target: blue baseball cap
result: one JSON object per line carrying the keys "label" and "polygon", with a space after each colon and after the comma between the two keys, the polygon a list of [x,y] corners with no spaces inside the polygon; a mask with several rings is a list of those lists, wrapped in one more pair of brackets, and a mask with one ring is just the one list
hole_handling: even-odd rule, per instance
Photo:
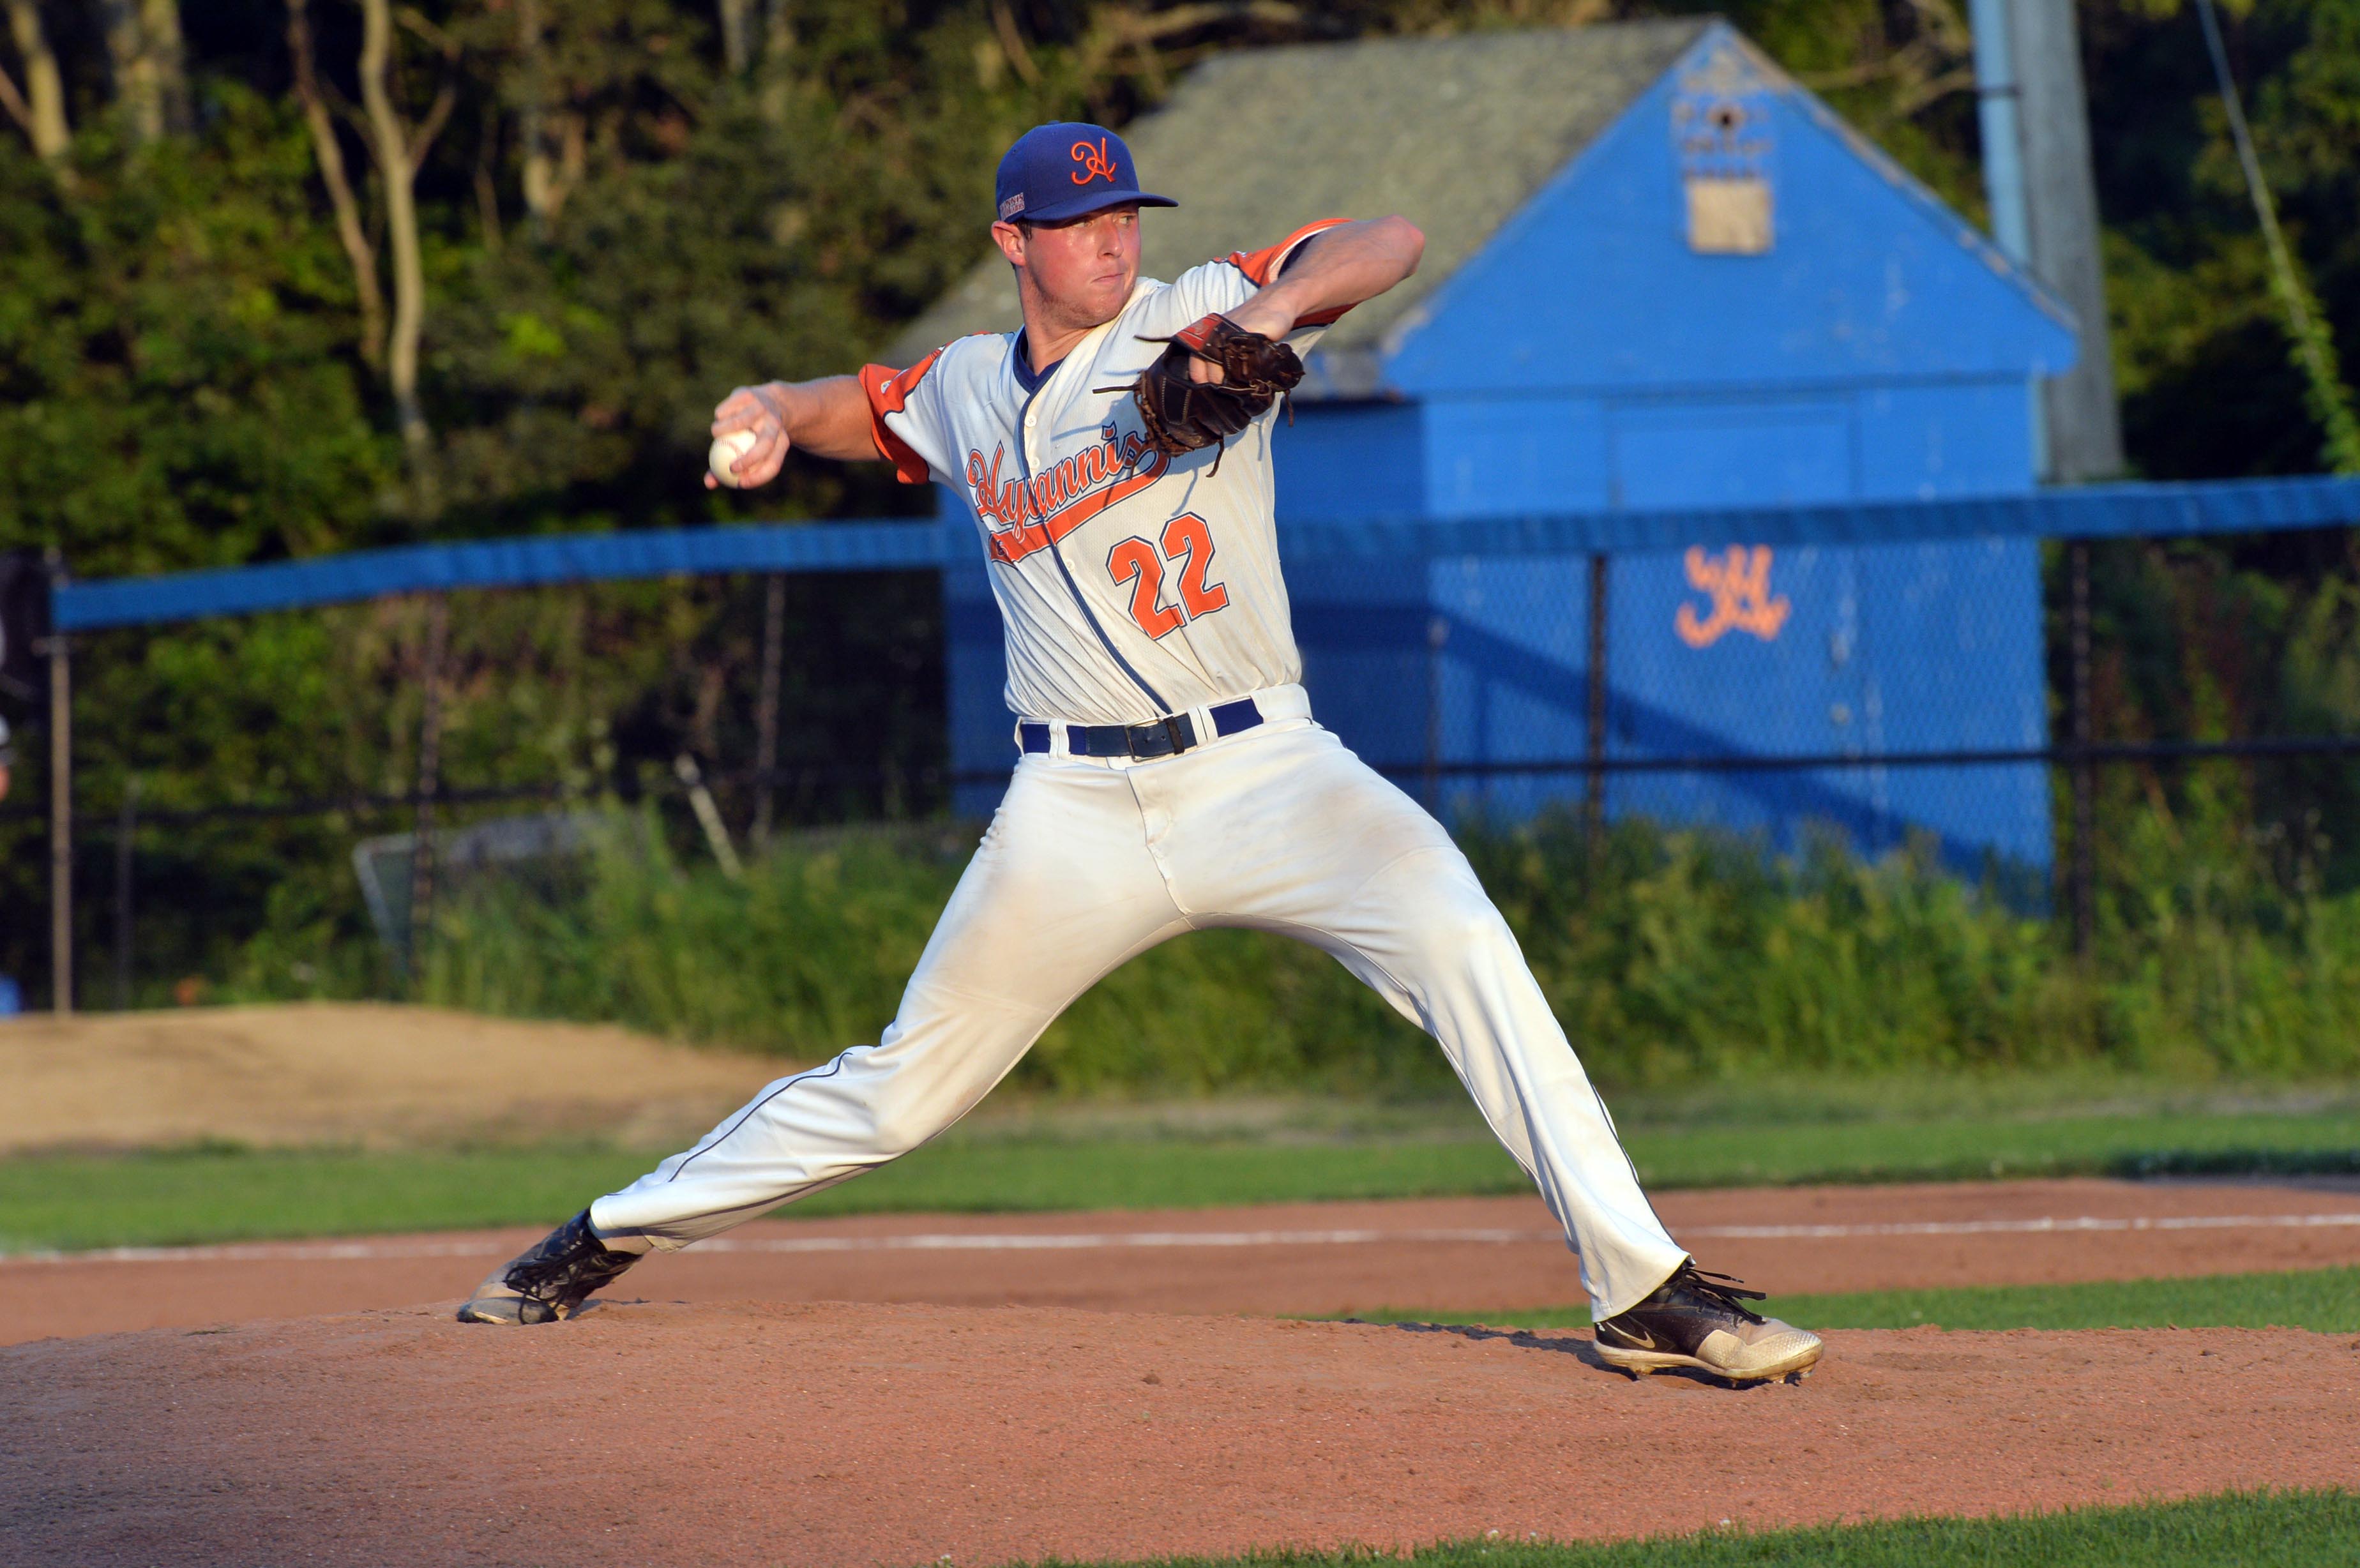
{"label": "blue baseball cap", "polygon": [[1036,127],[1018,139],[1000,160],[997,175],[996,211],[1000,221],[1062,222],[1119,204],[1176,207],[1175,200],[1140,191],[1131,156],[1122,139],[1100,126],[1081,123],[1053,123]]}

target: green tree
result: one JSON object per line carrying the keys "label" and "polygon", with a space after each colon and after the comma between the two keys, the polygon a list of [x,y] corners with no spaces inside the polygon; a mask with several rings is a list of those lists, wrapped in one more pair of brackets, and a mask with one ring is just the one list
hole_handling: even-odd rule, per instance
{"label": "green tree", "polygon": [[[1067,115],[1123,124],[1218,50],[1452,28],[1561,25],[1704,6],[1704,0],[1372,0],[1221,5],[1127,0],[248,0],[73,8],[8,0],[0,84],[0,547],[58,546],[84,577],[250,563],[427,539],[924,510],[931,498],[877,474],[794,462],[781,485],[752,497],[700,489],[706,409],[736,383],[851,369],[972,264],[997,153],[1027,125]],[[2285,346],[2193,16],[2165,0],[2093,0],[2083,14],[2127,435],[2139,470],[2155,477],[2302,472],[2320,447]],[[81,659],[82,800],[103,815],[136,772],[153,808],[401,790],[414,764],[419,607],[390,605],[104,636]],[[660,772],[680,748],[743,763],[760,593],[719,582],[467,600],[455,615],[446,778],[465,787]],[[2360,572],[2335,537],[2105,551],[2101,560],[2107,735],[2177,735],[2358,724],[2348,670],[2360,667]],[[2229,43],[2287,231],[2348,364],[2360,362],[2360,0],[2259,0],[2229,17]],[[1981,211],[1968,38],[1957,0],[1742,0],[1717,6],[1964,212]],[[309,932],[306,964],[360,921],[341,849],[377,817],[212,824],[142,840],[158,962],[216,974],[257,931]],[[935,608],[923,583],[880,579],[861,619],[816,588],[791,599],[790,759],[887,762],[910,779],[940,762]],[[360,70],[371,6],[384,13],[385,102],[422,152],[404,223]],[[0,909],[40,906],[39,826],[22,793],[0,811]],[[417,377],[397,387],[387,351],[408,229],[416,232]],[[2239,809],[2283,825],[2314,786],[2289,774],[2283,789],[2250,779]],[[0,973],[40,972],[39,922],[0,919]],[[816,789],[797,809],[821,814],[879,807],[875,784]],[[39,724],[12,713],[33,757]]]}

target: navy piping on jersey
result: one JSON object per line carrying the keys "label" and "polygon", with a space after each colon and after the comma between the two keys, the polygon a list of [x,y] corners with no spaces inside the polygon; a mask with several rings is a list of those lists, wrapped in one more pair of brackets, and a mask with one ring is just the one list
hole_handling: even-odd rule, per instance
{"label": "navy piping on jersey", "polygon": [[814,1078],[829,1076],[840,1071],[853,1050],[866,1049],[854,1046],[828,1064],[791,1077],[745,1108],[735,1122],[702,1146],[691,1151],[666,1180],[667,1183],[676,1181],[695,1160],[717,1148],[739,1130],[770,1102],[797,1084]]}
{"label": "navy piping on jersey", "polygon": [[[1087,604],[1062,553],[1062,541],[1052,541],[1048,549],[1073,599],[1098,640],[1126,676],[1151,700],[1158,715],[1169,712],[1169,704],[1119,651]],[[1028,376],[1029,354],[1024,348],[1024,333],[1021,330],[1011,349],[1011,369],[1028,394],[1018,414],[1017,453],[1022,481],[1029,487],[1032,474],[1023,436],[1023,421],[1030,414],[1033,400],[1058,366],[1054,365],[1035,376]]]}
{"label": "navy piping on jersey", "polygon": [[1011,368],[1018,383],[1030,399],[1054,374],[1063,362],[1061,359],[1036,372],[1032,369],[1025,329],[1021,329],[1011,347]]}

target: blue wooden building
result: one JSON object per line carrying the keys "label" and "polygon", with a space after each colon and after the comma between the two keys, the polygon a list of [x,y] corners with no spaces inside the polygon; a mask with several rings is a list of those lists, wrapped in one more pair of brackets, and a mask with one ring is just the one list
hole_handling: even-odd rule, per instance
{"label": "blue wooden building", "polygon": [[[2070,317],[1962,221],[1722,22],[1683,20],[1261,50],[1209,62],[1129,133],[1145,181],[1183,203],[1145,216],[1145,271],[1166,278],[1204,257],[1265,244],[1310,217],[1402,212],[1429,235],[1419,277],[1348,316],[1324,341],[1279,452],[1280,518],[1443,517],[1943,497],[2027,492],[2038,471],[2036,387],[2075,354]],[[1601,575],[1607,756],[1626,759],[2040,746],[2048,738],[2037,546],[2031,539],[1769,549],[1741,538],[1699,537],[1683,549],[1614,556]],[[1514,816],[1583,789],[1579,772],[1520,768],[1583,757],[1590,740],[1592,561],[1582,557],[1297,562],[1287,572],[1316,712],[1358,750],[1447,809]],[[1608,809],[1794,836],[1808,822],[1833,824],[1871,853],[1927,829],[1961,866],[1993,855],[2038,867],[2051,856],[2046,769],[2024,766],[1614,773]],[[954,766],[990,769],[1009,758],[997,615],[978,564],[947,572]],[[1014,325],[1013,286],[994,258],[925,316],[896,347],[913,355],[961,332]],[[988,808],[993,790],[971,787],[961,804]]]}

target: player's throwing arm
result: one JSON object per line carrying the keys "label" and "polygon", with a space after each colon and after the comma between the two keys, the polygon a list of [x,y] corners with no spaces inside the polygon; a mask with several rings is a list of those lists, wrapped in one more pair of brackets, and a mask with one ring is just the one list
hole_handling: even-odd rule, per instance
{"label": "player's throwing arm", "polygon": [[846,460],[873,459],[877,454],[870,436],[868,407],[857,376],[844,376],[799,384],[772,383],[759,387],[738,387],[715,409],[705,487],[753,488],[769,483],[781,472],[788,453],[798,447],[811,456]]}

